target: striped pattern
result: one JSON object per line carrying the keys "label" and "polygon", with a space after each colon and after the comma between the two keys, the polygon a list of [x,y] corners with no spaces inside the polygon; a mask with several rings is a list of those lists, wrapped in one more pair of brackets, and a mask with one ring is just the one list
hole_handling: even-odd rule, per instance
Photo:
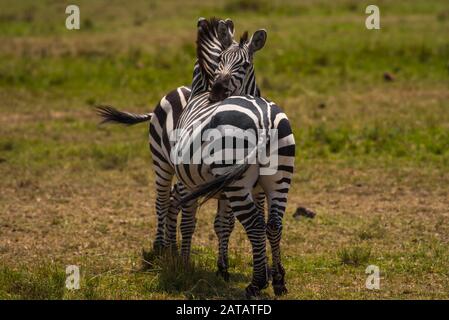
{"label": "striped pattern", "polygon": [[176,248],[176,232],[178,208],[173,206],[170,200],[172,196],[172,184],[174,173],[174,169],[169,160],[171,149],[171,145],[169,139],[170,134],[174,129],[191,91],[189,87],[179,87],[166,95],[155,108],[153,117],[151,118],[149,130],[149,139],[155,175],[157,226],[156,237],[154,243],[155,250],[161,250],[166,247]]}
{"label": "striped pattern", "polygon": [[[273,285],[276,295],[286,292],[284,277],[285,272],[280,259],[280,243],[283,217],[293,170],[294,152],[294,139],[286,116],[276,105],[264,99],[256,98],[260,93],[256,84],[252,59],[254,47],[244,36],[238,45],[233,41],[226,47],[211,51],[212,46],[201,46],[202,41],[197,42],[198,60],[194,68],[192,85],[194,93],[187,86],[175,89],[162,99],[152,114],[139,115],[117,112],[104,107],[102,116],[105,120],[109,117],[114,121],[129,124],[145,121],[150,118],[150,145],[156,177],[158,228],[154,244],[156,249],[168,246],[176,248],[176,222],[179,209],[183,211],[181,222],[182,243],[181,254],[188,259],[192,236],[195,226],[195,215],[197,207],[197,198],[202,195],[208,197],[221,194],[214,224],[214,228],[219,240],[218,272],[227,280],[228,276],[228,240],[234,226],[235,215],[243,225],[253,246],[254,271],[253,280],[247,289],[248,295],[257,295],[258,291],[266,286],[268,277],[267,259],[265,249],[265,240],[268,236],[273,252]],[[241,165],[237,171],[233,168],[225,175],[209,174],[215,170],[223,170],[227,166],[213,165],[208,169],[202,165],[193,170],[184,166],[175,166],[170,161],[171,145],[168,138],[172,130],[177,127],[187,128],[186,123],[200,119],[205,119],[213,113],[212,119],[225,120],[226,125],[261,128],[277,128],[282,134],[278,137],[280,160],[277,173],[272,176],[259,176],[257,165]],[[215,89],[225,95],[237,94],[250,96],[230,97],[224,101],[213,104],[211,96]],[[259,121],[240,121],[243,118],[228,116],[235,111],[235,106],[241,108],[239,112]],[[265,224],[263,211],[265,196],[266,192],[269,211],[268,223]],[[225,73],[232,74],[224,87],[217,86]],[[205,21],[209,26],[213,24],[213,39],[219,35],[216,29],[220,23]],[[208,183],[212,183],[213,191],[208,193],[200,190]],[[180,181],[172,187],[172,180],[175,169]],[[204,60],[216,65],[208,70],[204,69]],[[178,170],[183,170],[188,180],[181,179]],[[207,59],[201,52],[213,55],[214,59]],[[190,100],[188,112],[182,110]],[[242,52],[246,52],[241,59],[235,56]],[[202,31],[200,18],[198,40]],[[177,125],[180,117],[185,127]],[[221,50],[225,50],[217,60],[217,53]],[[193,192],[188,192],[184,184],[188,185]],[[219,179],[220,184],[214,184]]]}
{"label": "striped pattern", "polygon": [[[181,132],[174,148],[175,154],[180,155],[183,161],[174,165],[176,176],[191,192],[182,198],[182,203],[194,201],[201,197],[205,198],[218,197],[225,200],[220,202],[224,212],[231,212],[243,225],[253,248],[253,280],[246,290],[248,296],[258,295],[260,290],[267,286],[269,276],[267,270],[266,241],[268,237],[272,250],[273,265],[272,269],[273,285],[276,294],[286,293],[285,280],[285,271],[281,263],[280,244],[282,232],[282,220],[286,207],[288,193],[294,168],[295,144],[291,128],[287,117],[277,105],[262,98],[244,94],[244,88],[257,88],[253,82],[248,85],[248,75],[254,75],[251,62],[255,51],[263,47],[267,35],[263,30],[253,36],[250,41],[244,39],[238,44],[233,43],[223,52],[210,89],[191,90],[198,93],[192,94],[178,121],[177,128]],[[257,145],[249,146],[246,157],[242,163],[227,164],[220,161],[207,162],[201,157],[197,157],[199,150],[207,150],[211,142],[202,140],[207,130],[216,130],[222,133],[221,145],[225,145],[225,128],[234,128],[242,130],[252,130],[257,133]],[[266,143],[261,136],[268,136],[271,130],[278,130],[277,149],[272,151],[279,155],[275,173],[271,175],[259,175],[261,163],[249,164],[250,158],[255,157],[257,148]],[[255,202],[256,186],[264,191],[267,198],[269,212],[267,225]],[[217,216],[215,224],[218,231],[226,220],[226,214]],[[193,78],[192,88],[201,87]],[[227,251],[223,249],[222,259],[226,257]],[[226,97],[223,101],[215,102],[217,98]],[[225,236],[223,247],[228,244]]]}
{"label": "striped pattern", "polygon": [[[172,186],[174,171],[169,159],[171,148],[169,138],[192,91],[189,87],[183,86],[172,91],[162,98],[152,113],[142,115],[120,111],[108,106],[97,106],[97,113],[103,118],[103,122],[114,122],[130,125],[150,120],[149,137],[154,169],[156,176],[155,182],[156,198],[157,228],[154,248],[158,251],[169,246],[174,252],[177,248],[176,239],[177,217],[180,209],[183,213],[181,220],[181,231],[182,237],[181,252],[186,261],[189,257],[191,241],[195,225],[196,202],[185,203],[181,206],[175,204],[187,190],[180,182]],[[224,48],[217,37],[217,29],[220,19],[213,19],[207,20],[202,18],[198,22],[200,44],[197,49],[198,60],[195,65],[193,75],[197,90],[206,90],[211,86],[212,78],[220,60],[220,56]],[[229,239],[232,227],[222,223],[221,228],[216,229],[219,240],[219,249],[218,266],[227,265],[227,257],[223,258],[227,251],[223,244],[228,242],[220,239]],[[233,22],[229,19],[225,21],[229,34],[233,35],[234,29]],[[225,206],[220,206],[217,215],[222,216],[224,211],[220,210]],[[264,206],[262,201],[260,206]]]}
{"label": "striped pattern", "polygon": [[158,221],[156,237],[154,244],[155,249],[167,247],[176,247],[176,225],[178,209],[182,209],[181,230],[181,254],[185,260],[189,260],[191,241],[195,227],[196,201],[186,201],[179,205],[170,199],[177,199],[185,188],[179,183],[171,190],[174,173],[174,168],[170,160],[171,145],[169,139],[177,123],[184,107],[192,92],[208,90],[212,84],[211,77],[218,65],[221,53],[225,48],[218,38],[217,32],[220,21],[225,25],[227,34],[232,38],[234,31],[233,23],[230,19],[223,21],[215,18],[208,20],[201,18],[198,22],[197,61],[194,66],[192,88],[182,87],[168,94],[155,109],[154,116],[150,122],[150,146],[153,157],[153,165],[156,175],[156,190],[157,194],[156,209]]}

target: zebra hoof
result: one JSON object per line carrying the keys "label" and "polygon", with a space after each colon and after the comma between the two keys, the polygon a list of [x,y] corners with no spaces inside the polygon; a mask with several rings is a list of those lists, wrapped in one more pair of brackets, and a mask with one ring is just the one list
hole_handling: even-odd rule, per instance
{"label": "zebra hoof", "polygon": [[270,283],[273,279],[272,274],[273,276],[273,270],[272,272],[271,268],[267,267],[267,278]]}
{"label": "zebra hoof", "polygon": [[273,290],[276,296],[281,296],[288,293],[288,289],[286,288],[285,284],[281,284],[283,285],[273,285]]}
{"label": "zebra hoof", "polygon": [[246,298],[249,299],[257,299],[260,295],[260,289],[256,286],[253,284],[251,284],[247,286],[245,290]]}
{"label": "zebra hoof", "polygon": [[272,278],[272,284],[273,290],[276,296],[280,296],[286,294],[288,291],[285,284],[285,270],[282,265],[279,264],[276,269],[274,266],[271,270]]}
{"label": "zebra hoof", "polygon": [[230,276],[229,272],[226,270],[219,270],[221,269],[217,270],[216,275],[220,277],[222,277],[225,282],[229,282]]}
{"label": "zebra hoof", "polygon": [[272,282],[273,290],[276,296],[280,296],[285,294],[289,292],[288,291],[285,285],[285,279],[284,275],[279,273],[275,273],[274,275],[273,273],[273,280]]}

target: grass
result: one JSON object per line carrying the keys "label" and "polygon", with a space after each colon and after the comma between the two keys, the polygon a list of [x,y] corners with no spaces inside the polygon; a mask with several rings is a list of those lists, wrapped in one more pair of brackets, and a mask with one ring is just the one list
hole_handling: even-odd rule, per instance
{"label": "grass", "polygon": [[[282,249],[289,293],[284,299],[449,299],[449,230],[448,226],[449,188],[449,114],[447,110],[449,75],[449,8],[444,0],[378,1],[381,13],[381,31],[367,31],[364,26],[366,1],[271,1],[231,0],[216,4],[189,0],[180,12],[175,1],[135,1],[124,7],[120,1],[79,1],[81,12],[81,30],[68,32],[64,25],[66,2],[0,1],[0,39],[0,237],[0,299],[240,299],[251,276],[250,244],[238,223],[230,241],[230,283],[226,283],[216,276],[216,239],[213,229],[214,203],[208,203],[199,211],[191,265],[185,266],[172,257],[145,257],[151,268],[142,269],[142,251],[151,247],[155,232],[154,183],[145,125],[134,127],[100,126],[92,108],[98,102],[137,112],[148,112],[167,91],[190,82],[194,56],[195,23],[198,17],[215,15],[234,19],[238,36],[245,30],[268,29],[267,45],[255,58],[258,82],[264,96],[276,101],[289,115],[297,142],[296,168],[284,225]],[[80,265],[81,275],[80,290],[65,290],[65,266]],[[372,291],[365,288],[367,265],[378,265],[381,272],[381,290]],[[315,219],[293,219],[292,214],[299,205],[317,212]],[[264,292],[264,298],[274,298],[271,287]],[[384,73],[393,75],[393,81],[385,81]]]}
{"label": "grass", "polygon": [[65,274],[52,265],[42,265],[36,267],[33,272],[27,271],[23,267],[19,272],[3,266],[0,270],[0,286],[2,290],[0,293],[0,299],[30,299],[34,300],[41,299],[60,299],[64,296]]}
{"label": "grass", "polygon": [[371,254],[371,250],[369,248],[359,247],[354,247],[352,248],[346,248],[342,249],[339,253],[339,257],[342,264],[350,265],[359,266],[368,262]]}

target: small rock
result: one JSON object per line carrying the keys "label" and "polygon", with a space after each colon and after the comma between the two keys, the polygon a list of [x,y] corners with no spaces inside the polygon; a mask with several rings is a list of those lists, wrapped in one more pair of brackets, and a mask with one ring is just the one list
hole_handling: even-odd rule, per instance
{"label": "small rock", "polygon": [[384,80],[390,82],[394,81],[395,80],[395,76],[391,73],[389,72],[385,72],[383,75]]}
{"label": "small rock", "polygon": [[318,108],[321,109],[325,109],[327,105],[326,104],[325,102],[322,102],[318,104]]}
{"label": "small rock", "polygon": [[303,216],[307,218],[313,219],[316,215],[316,213],[306,208],[302,207],[298,207],[296,211],[293,215],[293,216],[295,219],[299,219],[302,215]]}

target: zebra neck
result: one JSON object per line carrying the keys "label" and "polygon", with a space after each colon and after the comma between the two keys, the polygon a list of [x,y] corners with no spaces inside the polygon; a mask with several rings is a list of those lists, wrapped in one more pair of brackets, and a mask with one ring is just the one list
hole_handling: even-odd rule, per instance
{"label": "zebra neck", "polygon": [[194,67],[192,84],[191,85],[192,90],[190,96],[189,101],[194,97],[201,93],[209,91],[210,85],[207,77],[204,76],[204,72],[201,68],[198,62],[196,62]]}
{"label": "zebra neck", "polygon": [[247,75],[243,84],[243,87],[242,94],[256,97],[260,97],[260,91],[258,86],[257,86],[255,74],[254,67],[252,66]]}
{"label": "zebra neck", "polygon": [[220,103],[211,103],[209,100],[209,92],[205,91],[194,96],[191,96],[184,110],[183,111],[177,124],[177,128],[181,129],[187,126],[195,121],[201,121],[202,117],[207,117],[215,108]]}

